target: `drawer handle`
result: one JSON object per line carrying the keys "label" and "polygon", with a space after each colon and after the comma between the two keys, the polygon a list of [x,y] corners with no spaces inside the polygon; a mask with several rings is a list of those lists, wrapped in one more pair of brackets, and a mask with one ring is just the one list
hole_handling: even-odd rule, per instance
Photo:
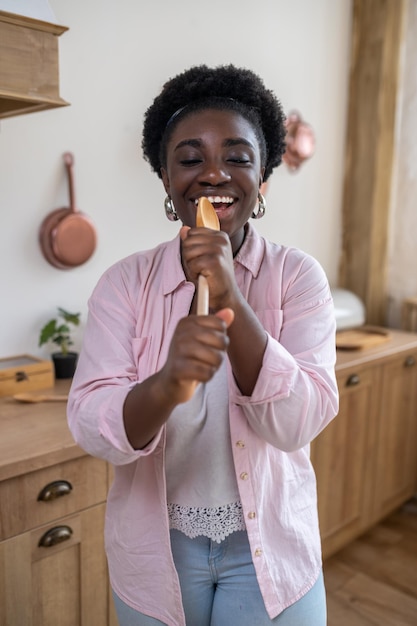
{"label": "drawer handle", "polygon": [[68,526],[64,525],[55,527],[47,531],[41,538],[38,545],[40,547],[51,547],[70,539],[73,533],[72,529]]}
{"label": "drawer handle", "polygon": [[360,379],[359,375],[355,374],[353,374],[347,379],[346,384],[347,387],[358,385],[360,383]]}
{"label": "drawer handle", "polygon": [[415,360],[414,356],[407,356],[404,362],[404,366],[406,367],[410,367],[415,365]]}
{"label": "drawer handle", "polygon": [[19,371],[15,373],[15,380],[16,382],[20,382],[28,380],[28,375],[23,371]]}
{"label": "drawer handle", "polygon": [[56,499],[63,496],[70,494],[73,488],[70,482],[63,480],[58,480],[50,483],[45,486],[41,491],[38,496],[38,501],[48,502]]}

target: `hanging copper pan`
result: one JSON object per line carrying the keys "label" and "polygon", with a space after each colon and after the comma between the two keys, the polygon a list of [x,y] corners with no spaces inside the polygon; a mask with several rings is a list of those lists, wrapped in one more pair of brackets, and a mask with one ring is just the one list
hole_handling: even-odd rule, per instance
{"label": "hanging copper pan", "polygon": [[90,219],[76,208],[73,175],[73,167],[74,159],[72,153],[66,152],[63,156],[68,176],[69,185],[70,207],[56,209],[46,216],[40,227],[39,239],[42,252],[46,260],[55,267],[61,269],[69,269],[85,263],[92,255],[96,246],[96,231]]}

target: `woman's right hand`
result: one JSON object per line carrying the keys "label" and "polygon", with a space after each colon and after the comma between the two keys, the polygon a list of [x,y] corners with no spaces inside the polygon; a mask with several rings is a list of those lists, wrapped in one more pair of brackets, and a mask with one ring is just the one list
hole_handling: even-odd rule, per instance
{"label": "woman's right hand", "polygon": [[228,308],[219,311],[214,315],[201,316],[191,315],[180,320],[172,338],[166,362],[159,373],[160,381],[163,391],[174,404],[186,402],[191,398],[198,383],[209,381],[220,366],[229,344],[227,329],[234,320],[234,312]]}

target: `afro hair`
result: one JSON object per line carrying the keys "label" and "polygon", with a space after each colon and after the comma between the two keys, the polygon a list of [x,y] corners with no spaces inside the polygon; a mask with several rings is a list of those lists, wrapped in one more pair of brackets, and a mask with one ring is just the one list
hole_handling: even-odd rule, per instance
{"label": "afro hair", "polygon": [[272,91],[266,88],[261,78],[249,69],[238,68],[230,64],[213,68],[203,65],[195,66],[168,80],[145,114],[142,141],[143,156],[160,178],[160,168],[164,165],[166,144],[177,122],[191,112],[204,108],[220,108],[236,110],[252,123],[259,140],[265,168],[264,180],[268,179],[273,169],[280,164],[285,150],[285,117],[280,103]]}

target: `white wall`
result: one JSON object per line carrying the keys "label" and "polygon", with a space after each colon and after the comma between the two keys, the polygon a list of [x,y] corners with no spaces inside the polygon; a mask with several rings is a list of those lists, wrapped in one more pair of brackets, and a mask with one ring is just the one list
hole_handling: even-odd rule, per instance
{"label": "white wall", "polygon": [[[167,78],[188,67],[202,62],[213,65],[230,62],[256,70],[279,96],[286,112],[296,107],[313,127],[317,141],[316,155],[293,175],[282,165],[270,178],[267,215],[257,225],[260,231],[277,242],[298,246],[317,257],[335,284],[339,260],[344,141],[350,43],[351,0],[212,0],[207,5],[190,0],[140,2],[136,0],[71,0],[49,0],[57,22],[71,29],[59,38],[61,94],[72,106],[3,120],[0,129],[0,276],[1,296],[0,357],[23,353],[45,356],[51,351],[37,348],[39,330],[59,306],[85,314],[87,297],[104,269],[123,256],[175,236],[178,226],[167,221],[163,212],[164,191],[160,182],[143,160],[140,150],[142,115]],[[44,261],[38,245],[38,229],[46,214],[56,208],[68,205],[69,199],[62,154],[68,150],[74,152],[76,197],[79,208],[90,216],[96,225],[99,241],[95,255],[83,266],[62,272]]]}

